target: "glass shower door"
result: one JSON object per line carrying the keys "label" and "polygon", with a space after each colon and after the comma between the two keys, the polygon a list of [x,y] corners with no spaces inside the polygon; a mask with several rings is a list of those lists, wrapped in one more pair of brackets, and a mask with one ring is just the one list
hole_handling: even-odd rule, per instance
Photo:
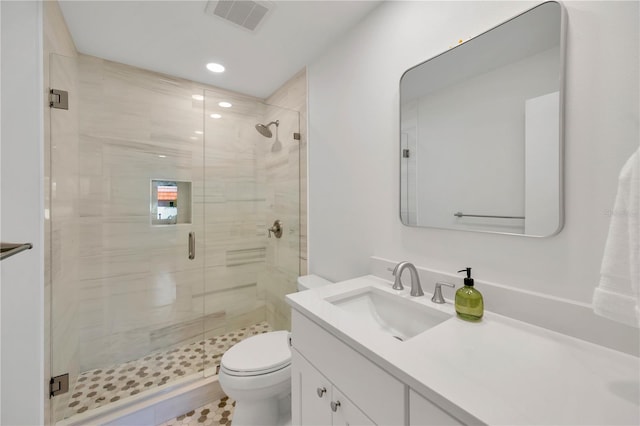
{"label": "glass shower door", "polygon": [[203,374],[204,334],[204,178],[203,163],[204,141],[202,88],[196,84],[96,58],[82,55],[74,58],[52,55],[50,70],[51,87],[69,92],[69,109],[51,109],[49,178],[51,187],[48,213],[50,220],[47,262],[52,289],[51,322],[51,376],[69,374],[69,392],[52,398],[53,420],[57,421],[108,404]]}
{"label": "glass shower door", "polygon": [[[216,374],[223,352],[242,339],[265,331],[290,328],[290,310],[283,296],[295,291],[300,262],[300,113],[266,104],[260,100],[88,56],[66,57],[52,54],[50,70],[51,87],[69,92],[69,109],[50,109],[50,159],[46,173],[50,185],[47,263],[51,286],[51,376],[68,374],[70,391],[52,398],[53,421],[81,414],[99,407],[176,384]],[[277,222],[283,232],[270,232]]]}
{"label": "glass shower door", "polygon": [[[284,295],[295,291],[300,259],[300,172],[299,113],[264,103],[256,99],[223,91],[205,90],[205,220],[205,337],[207,360],[205,375],[214,375],[225,351],[234,344],[252,335],[276,329],[290,329],[290,309],[284,299]],[[277,220],[283,232],[278,236],[268,232]],[[255,128],[260,124],[269,129],[272,137],[267,137]]]}

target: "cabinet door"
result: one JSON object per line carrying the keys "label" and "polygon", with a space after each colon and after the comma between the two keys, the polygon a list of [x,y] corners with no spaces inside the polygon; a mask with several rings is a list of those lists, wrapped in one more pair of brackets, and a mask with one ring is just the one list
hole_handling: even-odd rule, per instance
{"label": "cabinet door", "polygon": [[371,420],[343,394],[334,386],[333,390],[331,403],[337,404],[330,407],[332,411],[335,409],[332,418],[332,425],[337,426],[375,425],[375,423]]}
{"label": "cabinet door", "polygon": [[409,423],[411,426],[416,425],[426,426],[427,425],[450,426],[457,426],[462,425],[462,423],[434,404],[411,389],[410,388],[409,397]]}
{"label": "cabinet door", "polygon": [[292,422],[296,425],[313,425],[324,426],[331,425],[331,410],[330,406],[331,398],[331,383],[310,364],[294,349],[292,352]]}

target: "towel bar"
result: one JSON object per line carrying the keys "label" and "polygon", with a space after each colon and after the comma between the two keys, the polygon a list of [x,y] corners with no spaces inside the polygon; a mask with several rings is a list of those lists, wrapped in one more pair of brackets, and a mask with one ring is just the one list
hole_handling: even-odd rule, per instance
{"label": "towel bar", "polygon": [[525,219],[525,217],[523,216],[508,216],[486,215],[465,214],[461,212],[456,212],[453,216],[460,217],[473,217],[488,218],[492,218],[513,219]]}
{"label": "towel bar", "polygon": [[34,246],[30,243],[26,243],[22,244],[18,243],[0,243],[0,261],[10,257],[21,252],[30,249]]}

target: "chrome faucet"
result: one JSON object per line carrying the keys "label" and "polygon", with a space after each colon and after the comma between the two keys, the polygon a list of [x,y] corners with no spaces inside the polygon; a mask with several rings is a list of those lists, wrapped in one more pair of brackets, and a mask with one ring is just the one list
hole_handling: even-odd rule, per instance
{"label": "chrome faucet", "polygon": [[393,274],[395,278],[394,284],[392,288],[395,290],[401,290],[405,287],[402,285],[401,276],[405,268],[409,269],[411,277],[411,287],[410,296],[423,296],[424,294],[420,282],[417,270],[413,264],[407,261],[404,261],[397,264],[393,270]]}

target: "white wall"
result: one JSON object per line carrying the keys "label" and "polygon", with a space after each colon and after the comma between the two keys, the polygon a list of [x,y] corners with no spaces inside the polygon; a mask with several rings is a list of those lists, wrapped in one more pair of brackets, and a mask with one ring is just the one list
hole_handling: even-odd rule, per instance
{"label": "white wall", "polygon": [[398,101],[398,82],[404,70],[445,50],[459,40],[476,35],[536,4],[532,2],[385,2],[349,34],[308,68],[310,129],[309,153],[310,211],[309,217],[310,271],[333,280],[344,279],[369,272],[369,255],[398,260],[406,259],[424,267],[442,271],[455,271],[466,266],[473,266],[476,278],[588,304],[599,278],[600,265],[620,168],[638,145],[639,41],[638,2],[567,2],[568,19],[565,163],[565,228],[556,236],[542,239],[446,230],[408,228],[399,221]]}
{"label": "white wall", "polygon": [[2,341],[1,366],[1,425],[32,425],[43,424],[44,385],[43,366],[43,219],[42,94],[42,3],[30,2],[1,2],[1,145],[1,221],[0,236],[2,241],[34,243],[34,248],[3,261],[1,265],[1,337]]}

